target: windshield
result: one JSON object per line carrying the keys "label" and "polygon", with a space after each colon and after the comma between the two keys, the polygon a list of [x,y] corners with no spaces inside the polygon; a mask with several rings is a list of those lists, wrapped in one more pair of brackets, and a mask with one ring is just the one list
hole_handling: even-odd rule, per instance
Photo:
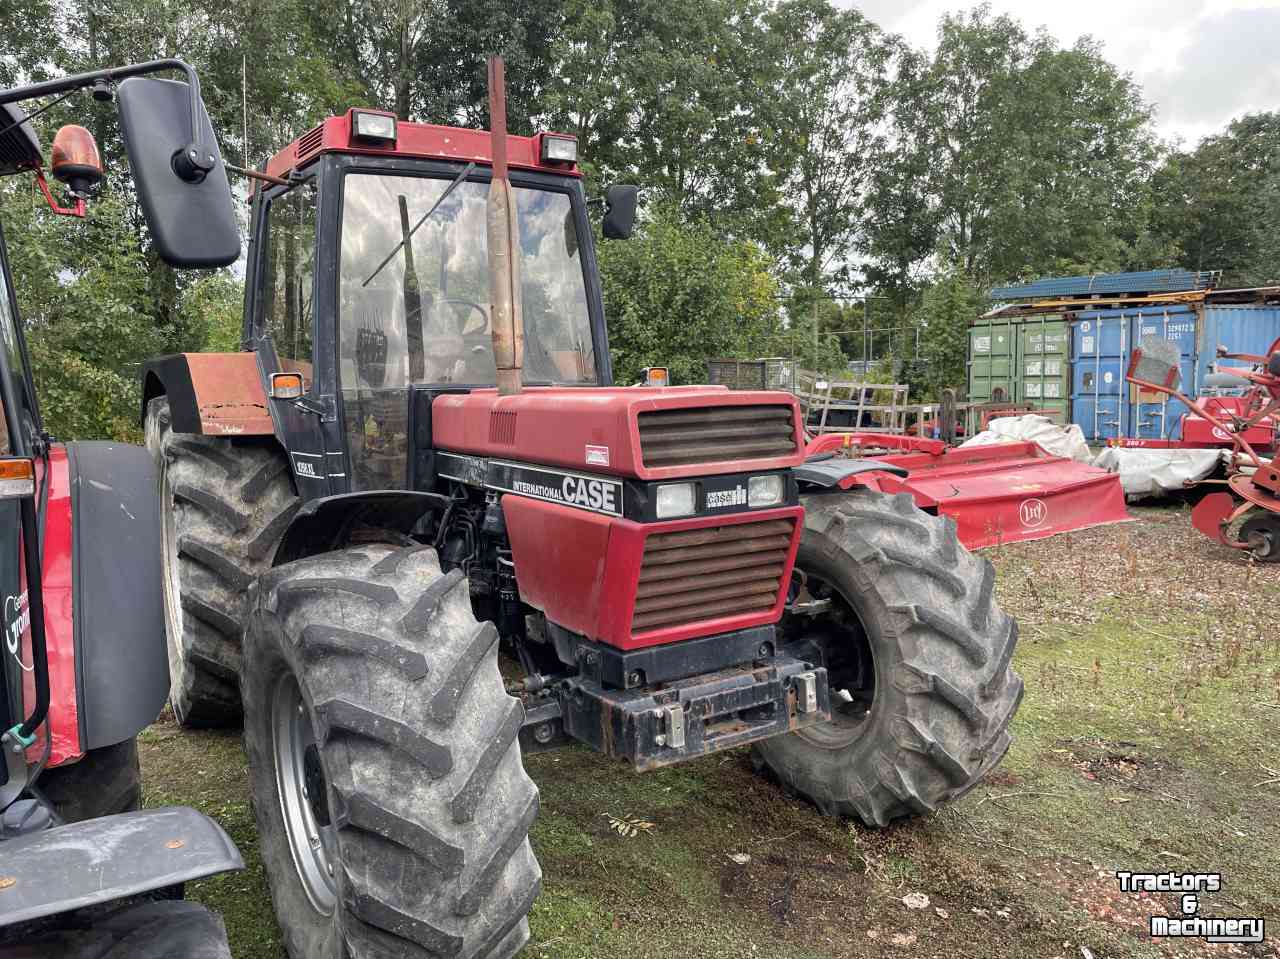
{"label": "windshield", "polygon": [[[486,215],[488,183],[462,181],[450,190],[452,179],[354,173],[345,178],[342,220],[339,319],[339,372],[356,489],[403,487],[405,479],[409,385],[493,386],[497,380],[491,340]],[[597,381],[584,276],[570,195],[547,190],[515,186],[521,267],[521,292],[525,342],[523,376],[525,384],[585,385]]]}

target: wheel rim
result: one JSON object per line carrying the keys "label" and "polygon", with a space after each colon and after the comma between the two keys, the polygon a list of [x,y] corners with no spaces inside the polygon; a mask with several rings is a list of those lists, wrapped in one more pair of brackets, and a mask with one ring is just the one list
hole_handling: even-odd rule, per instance
{"label": "wheel rim", "polygon": [[1255,537],[1261,541],[1260,545],[1250,551],[1259,561],[1272,562],[1277,556],[1277,552],[1280,548],[1280,518],[1272,514],[1265,514],[1247,521],[1241,529],[1241,538],[1248,541]]}
{"label": "wheel rim", "polygon": [[336,836],[328,811],[328,790],[319,756],[319,745],[298,684],[292,673],[285,671],[277,681],[272,702],[272,729],[273,757],[282,817],[291,854],[305,893],[316,911],[327,916],[333,913],[337,899],[332,854],[336,845]]}
{"label": "wheel rim", "polygon": [[181,648],[184,625],[181,603],[181,588],[174,499],[167,470],[161,463],[159,486],[159,499],[161,514],[161,530],[162,588],[165,611],[165,627],[171,682],[174,690],[181,687],[184,666],[181,654]]}
{"label": "wheel rim", "polygon": [[801,571],[805,577],[807,590],[814,599],[828,599],[833,603],[829,612],[805,625],[792,627],[798,643],[816,645],[822,649],[827,667],[832,710],[832,721],[796,730],[796,735],[818,746],[835,750],[843,749],[862,736],[869,725],[877,704],[875,661],[867,632],[853,604],[840,588],[812,572]]}

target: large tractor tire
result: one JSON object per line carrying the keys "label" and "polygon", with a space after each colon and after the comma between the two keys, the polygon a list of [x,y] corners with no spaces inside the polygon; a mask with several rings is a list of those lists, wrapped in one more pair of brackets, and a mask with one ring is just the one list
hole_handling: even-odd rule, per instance
{"label": "large tractor tire", "polygon": [[89,751],[78,762],[45,770],[39,778],[38,787],[65,822],[78,822],[141,808],[141,775],[136,739],[130,739],[121,743]]}
{"label": "large tractor tire", "polygon": [[170,700],[178,721],[185,726],[217,726],[238,724],[241,713],[238,681],[248,585],[272,563],[276,545],[298,506],[287,459],[280,447],[268,442],[172,433],[168,398],[158,397],[147,405],[146,442],[158,464],[166,627],[171,683]]}
{"label": "large tractor tire", "polygon": [[518,952],[529,936],[526,916],[540,887],[541,874],[527,837],[538,808],[538,791],[523,769],[518,738],[524,707],[506,693],[497,665],[497,630],[474,619],[466,579],[459,570],[442,575],[434,549],[372,545],[300,560],[267,572],[252,589],[242,680],[245,740],[260,849],[288,952],[293,959],[383,959],[390,956],[448,959],[504,959]]}
{"label": "large tractor tire", "polygon": [[833,721],[758,744],[756,758],[786,786],[808,798],[827,814],[855,817],[872,826],[927,813],[969,791],[1005,754],[1011,741],[1009,725],[1021,699],[1024,684],[1009,666],[1018,635],[1015,621],[996,606],[992,564],[961,547],[953,521],[921,512],[907,493],[892,496],[861,490],[807,498],[805,526],[795,565],[807,582],[796,611],[783,620],[784,637],[798,653],[826,664],[832,696]]}

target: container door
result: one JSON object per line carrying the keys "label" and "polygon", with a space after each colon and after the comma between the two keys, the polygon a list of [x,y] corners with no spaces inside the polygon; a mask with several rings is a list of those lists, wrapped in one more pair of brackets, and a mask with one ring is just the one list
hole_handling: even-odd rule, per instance
{"label": "container door", "polygon": [[969,397],[972,402],[987,403],[1012,402],[1016,397],[1014,373],[1016,346],[1014,339],[1014,327],[1010,321],[976,323],[970,330]]}
{"label": "container door", "polygon": [[1020,400],[1042,411],[1056,422],[1067,423],[1069,386],[1068,329],[1060,314],[1050,314],[1040,317],[1029,317],[1022,323],[1019,338],[1020,351],[1017,369]]}
{"label": "container door", "polygon": [[1126,435],[1127,422],[1125,405],[1121,402],[1124,382],[1124,359],[1131,339],[1128,320],[1121,311],[1100,311],[1086,314],[1071,323],[1071,421],[1079,425],[1088,441],[1095,442]]}

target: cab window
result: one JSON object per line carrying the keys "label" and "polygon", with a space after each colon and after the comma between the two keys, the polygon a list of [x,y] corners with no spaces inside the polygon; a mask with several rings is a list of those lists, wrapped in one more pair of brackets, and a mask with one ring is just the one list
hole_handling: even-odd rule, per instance
{"label": "cab window", "polygon": [[313,283],[316,240],[316,192],[313,180],[294,187],[270,200],[264,222],[265,238],[257,314],[257,331],[270,335],[282,371],[302,373],[305,388],[310,390],[313,379]]}

